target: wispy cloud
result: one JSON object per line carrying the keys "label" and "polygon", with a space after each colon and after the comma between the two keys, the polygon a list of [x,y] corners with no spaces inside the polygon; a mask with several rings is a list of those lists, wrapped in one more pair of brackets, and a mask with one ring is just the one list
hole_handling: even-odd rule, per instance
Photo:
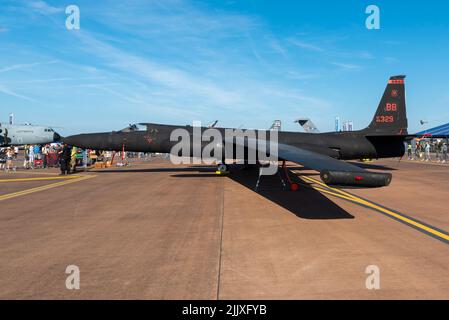
{"label": "wispy cloud", "polygon": [[31,1],[26,1],[27,5],[34,10],[42,14],[48,15],[49,14],[54,14],[58,13],[63,12],[64,9],[61,7],[62,8],[55,7],[50,5],[44,1],[40,0],[33,0]]}
{"label": "wispy cloud", "polygon": [[[275,102],[290,106],[306,104],[318,109],[328,108],[329,104],[327,101],[302,93],[297,89],[293,90],[273,83],[268,83],[264,80],[251,80],[242,78],[237,81],[224,79],[210,79],[207,74],[181,69],[154,61],[146,57],[144,58],[125,51],[98,39],[90,33],[80,32],[78,36],[85,45],[86,50],[98,57],[111,68],[134,77],[141,78],[153,90],[158,88],[164,92],[165,103],[169,103],[183,111],[185,107],[200,110],[205,104],[210,111],[218,106],[222,110],[238,110],[261,115],[265,112],[270,112]],[[128,101],[149,106],[153,104],[152,99],[148,97],[138,101],[134,98],[115,92],[114,94]],[[105,91],[110,89],[104,88],[98,88]]]}
{"label": "wispy cloud", "polygon": [[2,93],[13,97],[22,99],[30,102],[39,103],[37,100],[31,98],[13,91],[5,86],[0,84],[0,93]]}
{"label": "wispy cloud", "polygon": [[354,70],[361,69],[361,66],[353,64],[346,63],[332,62],[331,64],[336,66],[342,69],[347,70]]}
{"label": "wispy cloud", "polygon": [[[303,40],[298,38],[288,38],[288,42],[292,45],[299,48],[316,53],[320,55],[319,59],[323,65],[328,64],[338,67],[337,71],[351,71],[361,69],[364,61],[371,60],[375,58],[373,54],[367,50],[359,49],[354,49],[350,50],[346,49],[342,49],[342,47],[339,43],[347,40],[346,36],[342,37],[322,37],[312,42]],[[348,60],[357,61],[357,64],[352,63],[332,62],[336,60],[344,60]],[[310,34],[306,36],[310,38]],[[318,45],[314,43],[321,43]],[[329,71],[335,71],[334,69]]]}
{"label": "wispy cloud", "polygon": [[319,78],[323,76],[324,75],[318,72],[308,73],[304,72],[288,71],[287,74],[287,76],[293,79],[302,80],[306,80]]}
{"label": "wispy cloud", "polygon": [[306,42],[296,39],[289,39],[290,43],[300,48],[317,52],[323,52],[326,51],[322,48],[314,44]]}
{"label": "wispy cloud", "polygon": [[82,40],[87,46],[87,50],[101,58],[108,63],[110,67],[118,69],[123,72],[131,73],[141,77],[155,84],[163,86],[177,91],[177,94],[185,94],[206,98],[209,102],[223,106],[229,106],[238,101],[238,96],[231,91],[228,91],[208,80],[192,74],[183,70],[158,63],[147,58],[143,58],[129,53],[97,39],[88,33],[80,33],[79,35]]}
{"label": "wispy cloud", "polygon": [[374,59],[374,55],[371,53],[367,51],[358,51],[357,53],[360,58],[365,59]]}
{"label": "wispy cloud", "polygon": [[[404,33],[397,29],[388,28],[379,33],[367,33],[360,21],[346,5],[322,8],[311,6],[310,14],[304,11],[301,17],[281,12],[273,15],[270,8],[251,1],[233,3],[219,1],[171,0],[108,0],[106,4],[97,1],[79,0],[75,2],[81,8],[82,29],[73,33],[64,27],[64,6],[73,3],[54,0],[0,0],[0,39],[5,40],[0,47],[0,95],[10,101],[10,107],[24,114],[35,105],[34,100],[45,101],[45,111],[52,120],[63,121],[63,112],[53,112],[59,108],[91,111],[88,121],[78,112],[73,115],[74,122],[88,129],[107,128],[133,117],[138,120],[147,119],[162,122],[187,121],[196,116],[208,119],[219,117],[223,125],[257,125],[270,121],[275,117],[289,122],[293,114],[317,118],[318,124],[330,128],[335,113],[352,112],[354,120],[361,111],[357,108],[373,85],[393,69],[415,74],[418,79],[436,77],[434,82],[422,91],[435,98],[444,93],[444,76],[447,65],[444,55],[449,49],[444,41],[447,29],[446,20],[423,20],[419,28],[412,20],[399,17],[397,22],[414,32]],[[340,91],[356,87],[359,100],[342,101]],[[416,62],[427,53],[426,68],[418,68]],[[310,9],[293,1],[287,10]],[[416,8],[409,13],[415,18],[421,18],[422,12]],[[346,15],[343,20],[340,13],[350,15],[358,21],[356,26]],[[360,69],[370,73],[368,85]],[[38,64],[52,59],[59,62],[50,65]],[[425,104],[426,97],[422,101],[412,100],[416,105]],[[415,32],[425,27],[427,22],[428,32]],[[444,70],[434,76],[430,70]],[[444,19],[444,9],[437,12]],[[443,110],[443,103],[434,113]]]}
{"label": "wispy cloud", "polygon": [[[3,93],[30,101],[35,99],[19,94],[23,92],[44,99],[56,109],[68,95],[76,95],[84,106],[108,105],[110,109],[119,112],[128,111],[139,115],[140,120],[150,114],[166,121],[187,121],[213,118],[220,109],[221,122],[233,126],[236,117],[251,119],[245,123],[250,126],[261,121],[271,121],[274,114],[280,117],[302,109],[323,112],[329,108],[330,102],[316,96],[301,85],[305,80],[317,77],[320,71],[310,69],[302,60],[295,59],[296,53],[289,55],[293,46],[286,41],[286,37],[275,35],[255,16],[219,11],[208,10],[206,5],[198,6],[191,2],[175,0],[170,6],[151,2],[135,0],[125,4],[120,1],[113,1],[106,7],[92,3],[84,4],[82,8],[100,28],[83,28],[76,32],[69,32],[55,23],[51,28],[51,36],[62,40],[52,45],[49,52],[35,51],[35,57],[47,57],[51,54],[58,58],[57,65],[50,67],[39,67],[40,63],[21,63],[20,59],[8,59],[17,63],[0,67],[0,72],[10,77],[7,88],[2,88]],[[62,10],[42,1],[34,1],[21,12],[25,16],[38,12],[44,14],[54,14]],[[313,52],[324,51],[322,47],[299,41],[296,46]],[[93,75],[105,81],[98,81],[82,75]],[[27,70],[25,78],[19,73],[14,70]],[[48,19],[41,16],[34,19]]]}
{"label": "wispy cloud", "polygon": [[0,68],[0,73],[16,70],[20,69],[24,69],[31,68],[36,66],[48,64],[52,64],[58,62],[55,60],[51,61],[43,62],[30,63],[24,64],[16,64]]}
{"label": "wispy cloud", "polygon": [[274,51],[280,54],[285,57],[287,53],[286,49],[282,46],[276,38],[272,38],[269,43],[269,44]]}
{"label": "wispy cloud", "polygon": [[106,79],[106,77],[81,77],[77,78],[69,77],[58,77],[60,78],[55,78],[37,79],[33,79],[17,81],[9,82],[11,83],[24,84],[28,84],[37,83],[35,84],[41,83],[45,84],[55,82],[65,82],[69,81],[76,82],[80,82],[88,80],[97,80]]}
{"label": "wispy cloud", "polygon": [[394,57],[393,57],[388,56],[384,58],[385,63],[390,64],[398,62],[398,59]]}

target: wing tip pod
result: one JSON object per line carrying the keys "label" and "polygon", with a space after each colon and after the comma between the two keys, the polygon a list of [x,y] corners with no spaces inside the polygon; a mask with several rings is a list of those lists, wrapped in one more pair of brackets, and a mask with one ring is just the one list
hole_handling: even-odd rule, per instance
{"label": "wing tip pod", "polygon": [[389,173],[384,173],[362,172],[339,171],[335,171],[325,170],[320,173],[321,180],[325,183],[329,185],[351,186],[360,187],[381,187],[388,186],[391,182],[393,176]]}

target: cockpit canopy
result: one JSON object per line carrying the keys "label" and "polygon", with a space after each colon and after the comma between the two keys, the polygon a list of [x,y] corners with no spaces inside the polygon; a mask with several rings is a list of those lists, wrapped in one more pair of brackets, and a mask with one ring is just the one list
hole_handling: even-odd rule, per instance
{"label": "cockpit canopy", "polygon": [[127,127],[119,131],[122,132],[128,132],[143,131],[147,131],[148,127],[148,125],[144,123],[139,123],[135,124],[131,124]]}

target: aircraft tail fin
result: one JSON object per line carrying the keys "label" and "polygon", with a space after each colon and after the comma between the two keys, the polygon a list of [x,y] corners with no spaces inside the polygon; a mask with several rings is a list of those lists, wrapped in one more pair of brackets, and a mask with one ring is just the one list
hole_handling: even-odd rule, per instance
{"label": "aircraft tail fin", "polygon": [[408,126],[406,113],[405,92],[405,75],[391,76],[390,78],[373,119],[367,128],[363,130],[366,135],[407,135],[407,128]]}

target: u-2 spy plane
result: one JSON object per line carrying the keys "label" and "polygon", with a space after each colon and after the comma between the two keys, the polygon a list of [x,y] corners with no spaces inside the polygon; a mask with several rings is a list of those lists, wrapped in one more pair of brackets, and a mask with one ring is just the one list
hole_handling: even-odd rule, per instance
{"label": "u-2 spy plane", "polygon": [[[391,173],[377,173],[371,172],[342,160],[352,160],[368,158],[374,159],[403,156],[405,150],[404,141],[408,138],[405,96],[405,75],[391,76],[371,123],[364,129],[358,131],[344,132],[311,133],[278,131],[277,145],[277,160],[294,162],[319,172],[322,180],[329,185],[365,187],[380,187],[389,185],[392,178]],[[172,130],[181,129],[186,130],[192,138],[194,127],[190,126],[178,126],[148,123],[142,123],[134,126],[133,130],[113,132],[82,134],[70,136],[64,139],[65,143],[83,148],[120,151],[122,148],[128,151],[170,153],[173,146],[179,142],[170,140]],[[224,157],[218,166],[220,170],[227,170]],[[222,140],[222,144],[230,143],[236,145],[236,141]],[[206,131],[207,127],[201,127],[201,132]],[[225,131],[224,127],[215,129]],[[246,149],[249,145],[244,143]]]}

